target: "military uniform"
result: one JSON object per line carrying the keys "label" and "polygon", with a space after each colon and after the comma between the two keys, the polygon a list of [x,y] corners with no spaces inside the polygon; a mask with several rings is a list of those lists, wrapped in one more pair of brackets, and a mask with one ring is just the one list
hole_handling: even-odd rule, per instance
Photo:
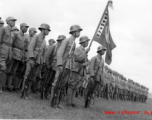
{"label": "military uniform", "polygon": [[52,44],[51,47],[50,45],[45,55],[45,58],[47,66],[50,66],[49,71],[49,73],[47,77],[46,76],[47,81],[46,86],[45,97],[48,98],[48,94],[50,90],[52,83],[54,80],[55,75],[57,68],[57,52],[61,46],[62,45],[62,41],[67,38],[65,37],[67,36],[61,35],[59,35],[57,41],[57,43],[56,44]]}
{"label": "military uniform", "polygon": [[[67,82],[69,78],[70,73],[70,69],[74,68],[73,67],[73,56],[74,58],[73,54],[75,49],[76,44],[75,43],[76,36],[75,38],[72,34],[68,39],[65,39],[62,44],[58,51],[57,52],[57,66],[54,82],[52,84],[52,88],[51,93],[52,95],[51,100],[51,104],[55,101],[52,101],[52,100],[55,96],[54,91],[55,87],[56,87],[60,88],[56,91],[58,91],[58,95],[56,96],[60,96],[61,87],[62,88],[64,88],[67,83]],[[71,34],[74,32],[78,31],[82,31],[82,30],[79,25],[73,25],[72,27],[71,25],[70,31],[69,33]],[[55,85],[57,84],[59,80],[61,80],[59,85]],[[64,70],[60,69],[63,68]],[[55,105],[51,106],[54,107],[54,106]],[[62,76],[62,80],[61,78]]]}
{"label": "military uniform", "polygon": [[[33,37],[28,47],[28,60],[26,64],[26,68],[24,76],[24,78],[23,82],[25,82],[27,79],[28,78],[29,80],[28,89],[28,93],[30,92],[32,84],[33,83],[36,88],[36,77],[38,77],[38,75],[41,79],[41,68],[43,63],[45,63],[45,58],[46,46],[45,36],[42,32],[38,34],[33,36]],[[41,24],[41,27],[40,25],[39,30],[46,29],[50,31],[50,26],[47,24]],[[28,76],[30,72],[31,76],[30,74],[29,79]]]}
{"label": "military uniform", "polygon": [[[101,55],[98,53],[98,55],[97,55],[91,59],[90,65],[89,66],[90,82],[91,85],[90,86],[88,89],[89,89],[87,94],[86,97],[85,104],[85,108],[90,106],[91,99],[93,94],[100,83],[103,81],[104,77],[103,73],[104,71],[103,72],[104,68],[104,61]],[[104,50],[106,50],[106,48],[102,46],[99,46],[97,52]]]}
{"label": "military uniform", "polygon": [[[81,44],[80,46],[75,49],[74,54],[74,64],[73,69],[71,69],[70,79],[68,81],[68,102],[67,100],[68,105],[73,105],[74,103],[74,98],[76,93],[82,84],[84,79],[85,74],[86,76],[87,70],[86,68],[88,64],[87,53],[85,49]],[[87,36],[83,36],[81,37],[80,38],[80,42],[79,42],[80,44],[84,42],[88,42],[90,40]]]}
{"label": "military uniform", "polygon": [[[5,84],[5,80],[3,80],[5,76],[6,68],[6,64],[9,59],[11,59],[12,55],[12,42],[13,44],[12,35],[13,37],[12,29],[10,25],[7,26],[0,29],[0,92],[2,92],[2,84]],[[7,24],[9,21],[16,21],[16,19],[12,17],[8,17],[6,20]]]}
{"label": "military uniform", "polygon": [[[24,62],[24,48],[25,50],[24,46],[25,38],[24,34],[20,29],[20,31],[16,33],[15,32],[13,37],[12,52],[12,59],[9,63],[7,69],[8,76],[7,83],[7,87],[10,91],[11,90],[13,86],[12,85],[11,87],[12,83],[13,78],[15,75],[19,65],[21,62]],[[29,27],[26,23],[22,23],[24,24],[21,24],[21,28],[22,26]],[[15,89],[17,85],[16,80],[14,81],[13,82],[15,82],[14,85]]]}

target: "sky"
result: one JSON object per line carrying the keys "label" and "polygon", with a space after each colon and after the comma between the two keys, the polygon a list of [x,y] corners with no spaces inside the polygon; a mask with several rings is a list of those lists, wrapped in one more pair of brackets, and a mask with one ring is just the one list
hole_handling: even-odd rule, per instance
{"label": "sky", "polygon": [[[151,79],[152,71],[152,14],[151,16],[152,9],[151,4],[152,6],[152,0],[113,0],[113,4],[114,8],[113,10],[109,8],[110,20],[110,30],[114,41],[117,47],[112,51],[112,62],[109,67],[114,70],[120,73],[126,77],[131,79],[149,88],[149,92],[152,92],[152,81]],[[83,29],[81,36],[85,35],[92,39],[96,29],[104,10],[108,0],[0,0],[0,16],[4,21],[7,17],[12,16],[17,19],[16,25],[18,28],[20,23],[25,22],[31,27],[35,27],[37,28],[43,23],[48,23],[51,27],[51,31],[45,40],[52,38],[56,40],[59,35],[66,35],[66,38],[70,36],[69,34],[70,26],[76,24],[80,25]],[[96,51],[99,44],[94,41],[89,54],[89,58],[96,55]],[[78,40],[80,39],[76,39],[77,46],[79,47]]]}

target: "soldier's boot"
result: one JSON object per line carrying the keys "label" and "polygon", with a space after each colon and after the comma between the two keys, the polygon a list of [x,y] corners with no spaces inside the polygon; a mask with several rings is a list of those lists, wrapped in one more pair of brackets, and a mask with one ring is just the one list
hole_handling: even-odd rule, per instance
{"label": "soldier's boot", "polygon": [[110,93],[108,93],[108,94],[108,100],[110,100],[111,102]]}
{"label": "soldier's boot", "polygon": [[12,85],[13,75],[9,75],[8,77],[7,90],[10,92],[12,92],[13,89]]}
{"label": "soldier's boot", "polygon": [[88,92],[85,98],[85,103],[84,108],[89,108],[91,103],[91,97],[89,93]]}
{"label": "soldier's boot", "polygon": [[13,87],[13,91],[16,92],[17,92],[18,85],[19,79],[16,75],[13,77],[13,83],[12,81]]}
{"label": "soldier's boot", "polygon": [[4,76],[4,72],[1,72],[0,70],[0,95],[2,92],[2,88]]}
{"label": "soldier's boot", "polygon": [[79,108],[78,107],[75,103],[74,101],[76,92],[76,89],[72,89],[71,104],[71,106],[75,108]]}
{"label": "soldier's boot", "polygon": [[37,77],[32,78],[34,79],[32,85],[32,92],[36,94],[37,94],[38,81],[36,78]]}
{"label": "soldier's boot", "polygon": [[3,72],[3,76],[1,77],[0,78],[1,80],[2,78],[2,87],[5,92],[6,88],[6,84],[7,76],[6,72]]}
{"label": "soldier's boot", "polygon": [[20,91],[22,82],[23,80],[23,78],[19,78],[18,84],[17,85],[18,91]]}
{"label": "soldier's boot", "polygon": [[44,94],[45,99],[49,100],[49,96],[48,98],[49,94],[50,90],[51,90],[51,86],[48,86],[45,91],[45,96]]}
{"label": "soldier's boot", "polygon": [[55,95],[54,91],[55,87],[53,85],[51,88],[51,95],[50,99],[51,105],[52,108],[56,108],[56,103],[54,102],[56,102],[54,98],[54,93]]}
{"label": "soldier's boot", "polygon": [[[67,105],[65,106],[69,107],[72,106],[71,103],[72,105],[71,101],[72,103],[71,98],[72,100],[72,95],[73,89],[69,87],[67,93]],[[73,95],[74,95],[74,94],[73,93]]]}

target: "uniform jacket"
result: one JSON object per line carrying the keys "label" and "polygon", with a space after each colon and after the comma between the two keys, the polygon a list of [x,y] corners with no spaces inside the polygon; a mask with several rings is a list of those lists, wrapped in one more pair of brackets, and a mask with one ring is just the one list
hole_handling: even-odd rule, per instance
{"label": "uniform jacket", "polygon": [[[61,46],[57,52],[57,66],[60,65],[65,65],[65,67],[71,69],[73,66],[73,54],[75,49],[76,43],[75,45],[75,40],[73,36],[69,37],[68,39],[66,39],[63,41]],[[69,54],[71,47],[72,47],[71,53]]]}
{"label": "uniform jacket", "polygon": [[13,57],[12,56],[12,50],[11,47],[12,49],[13,38],[12,40],[13,33],[11,32],[11,28],[8,24],[8,26],[0,28],[0,57],[4,58],[5,59]]}
{"label": "uniform jacket", "polygon": [[24,58],[26,62],[28,59],[28,47],[31,41],[32,38],[34,38],[29,35],[26,35],[25,40],[25,49]]}
{"label": "uniform jacket", "polygon": [[98,82],[99,81],[102,79],[103,79],[103,75],[102,72],[103,74],[104,65],[104,61],[102,57],[98,54],[98,55],[92,58],[89,66],[89,72],[90,76],[95,76]]}
{"label": "uniform jacket", "polygon": [[23,57],[24,60],[24,55],[23,50],[25,49],[25,45],[24,41],[25,43],[25,38],[24,33],[21,32],[23,31],[18,31],[20,32],[14,33],[13,39],[13,43],[12,46],[13,44],[12,48],[13,47],[12,51],[12,55],[13,59],[15,59],[21,61]]}
{"label": "uniform jacket", "polygon": [[62,43],[58,43],[51,45],[48,49],[46,53],[45,58],[47,64],[51,65],[52,69],[55,70],[56,70],[57,66],[57,52],[61,46]]}
{"label": "uniform jacket", "polygon": [[[79,72],[80,75],[82,75],[86,74],[87,70],[86,72],[86,67],[88,62],[87,55],[85,51],[85,48],[81,45],[75,49],[74,54],[74,65],[72,71]],[[84,67],[83,64],[86,64]]]}
{"label": "uniform jacket", "polygon": [[41,34],[43,33],[39,33],[39,34],[33,36],[33,38],[32,38],[28,48],[28,60],[30,58],[34,58],[35,62],[37,62],[38,64],[42,64],[45,62],[44,55],[45,57],[46,45],[45,37]]}

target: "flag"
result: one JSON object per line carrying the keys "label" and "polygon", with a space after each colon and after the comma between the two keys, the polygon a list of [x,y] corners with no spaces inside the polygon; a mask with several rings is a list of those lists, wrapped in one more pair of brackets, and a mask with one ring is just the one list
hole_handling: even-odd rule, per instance
{"label": "flag", "polygon": [[94,35],[93,40],[94,41],[95,41],[107,48],[106,54],[105,57],[105,62],[109,65],[111,64],[112,60],[112,51],[116,46],[111,36],[110,30],[109,27],[109,15],[108,6],[112,4],[110,3],[113,1],[108,1],[108,3],[102,16],[98,26]]}

